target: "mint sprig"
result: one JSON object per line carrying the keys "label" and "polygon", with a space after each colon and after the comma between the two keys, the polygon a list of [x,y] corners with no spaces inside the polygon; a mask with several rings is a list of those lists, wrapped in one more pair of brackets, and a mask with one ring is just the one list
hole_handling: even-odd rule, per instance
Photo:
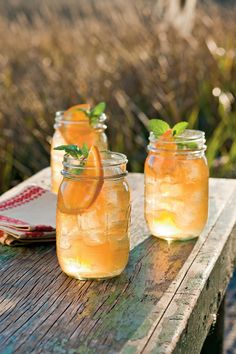
{"label": "mint sprig", "polygon": [[[154,136],[158,139],[159,138],[169,130],[171,130],[172,134],[173,137],[177,137],[184,133],[189,123],[185,121],[179,122],[172,127],[174,128],[170,128],[169,124],[166,122],[162,120],[158,119],[150,119],[148,125],[149,131],[153,132]],[[186,149],[193,150],[198,148],[198,144],[195,142],[187,142],[181,143],[183,142],[176,141],[177,147],[180,149]]]}
{"label": "mint sprig", "polygon": [[174,125],[173,129],[172,127],[173,136],[177,136],[182,134],[186,129],[188,125],[188,122],[184,121],[180,122]]}
{"label": "mint sprig", "polygon": [[76,159],[81,160],[81,159],[83,160],[87,158],[89,153],[89,149],[87,145],[88,144],[83,144],[81,148],[76,145],[72,144],[68,145],[62,145],[54,148],[54,150],[64,150],[66,154],[70,155],[71,156]]}
{"label": "mint sprig", "polygon": [[76,145],[72,144],[68,145],[62,145],[54,148],[54,150],[64,150],[66,154],[67,154],[78,160],[79,160],[79,164],[78,168],[74,168],[70,169],[70,173],[75,175],[79,175],[83,172],[85,165],[85,161],[88,157],[89,151],[87,144],[83,144],[81,148]]}
{"label": "mint sprig", "polygon": [[79,110],[79,108],[76,110],[84,112],[89,119],[89,124],[93,126],[99,123],[99,119],[100,117],[104,112],[106,108],[106,103],[104,102],[100,102],[93,108],[89,110],[87,110],[80,108]]}
{"label": "mint sprig", "polygon": [[149,131],[152,131],[154,134],[156,138],[158,138],[162,135],[168,130],[170,129],[170,127],[168,123],[162,120],[158,119],[150,119],[148,125]]}
{"label": "mint sprig", "polygon": [[169,130],[173,131],[172,132],[172,136],[178,136],[182,134],[184,132],[188,125],[188,122],[184,121],[175,124],[173,128],[170,128],[169,124],[166,122],[162,120],[158,119],[150,119],[148,125],[149,131],[153,132],[155,137],[158,138]]}

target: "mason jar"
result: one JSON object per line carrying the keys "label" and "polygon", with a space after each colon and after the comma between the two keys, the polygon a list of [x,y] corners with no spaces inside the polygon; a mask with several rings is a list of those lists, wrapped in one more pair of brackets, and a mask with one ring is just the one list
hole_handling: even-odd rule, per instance
{"label": "mason jar", "polygon": [[82,167],[78,165],[78,161],[66,155],[64,156],[62,176],[63,174],[63,180],[60,186],[58,194],[56,236],[56,244],[58,260],[62,270],[68,275],[81,280],[90,279],[101,279],[114,277],[120,274],[124,269],[128,261],[130,247],[129,242],[130,204],[130,193],[128,184],[126,180],[127,173],[126,169],[127,159],[125,155],[118,153],[108,151],[100,152],[102,159],[103,178],[93,177],[93,167]]}
{"label": "mason jar", "polygon": [[209,174],[205,152],[206,149],[204,132],[196,130],[186,130],[183,134],[170,140],[156,139],[152,131],[149,138],[148,153],[145,164],[145,217],[151,234],[160,238],[168,240],[187,240],[198,237],[202,231],[207,221],[208,215],[208,184]]}
{"label": "mason jar", "polygon": [[58,112],[56,112],[54,128],[55,128],[55,132],[52,139],[51,148],[51,192],[57,193],[60,184],[62,180],[61,172],[62,168],[63,152],[58,150],[54,150],[54,147],[61,145],[71,144],[75,144],[81,146],[85,143],[90,147],[95,144],[100,150],[107,150],[108,148],[107,137],[105,133],[107,127],[105,124],[106,116],[103,112],[99,118],[98,123],[92,126],[89,124],[88,120],[84,119],[77,121],[70,119],[68,112],[66,112],[66,118],[63,110]]}

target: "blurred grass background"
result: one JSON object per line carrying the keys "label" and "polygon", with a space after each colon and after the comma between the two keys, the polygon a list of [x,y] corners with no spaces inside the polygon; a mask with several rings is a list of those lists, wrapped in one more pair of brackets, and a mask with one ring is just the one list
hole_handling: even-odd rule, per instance
{"label": "blurred grass background", "polygon": [[232,5],[225,7],[211,3],[198,2],[192,32],[184,36],[161,20],[157,2],[153,0],[79,0],[10,0],[6,1],[0,0],[0,193],[49,164],[50,137],[53,135],[54,111],[65,109],[71,105],[89,100],[95,103],[102,100],[108,103],[108,133],[111,149],[128,154],[130,171],[142,171],[145,157],[148,133],[145,128],[148,118],[158,117],[166,120],[171,124],[184,119],[189,121],[190,127],[206,131],[208,147],[207,154],[212,176],[236,177],[236,28],[235,24],[236,7]]}

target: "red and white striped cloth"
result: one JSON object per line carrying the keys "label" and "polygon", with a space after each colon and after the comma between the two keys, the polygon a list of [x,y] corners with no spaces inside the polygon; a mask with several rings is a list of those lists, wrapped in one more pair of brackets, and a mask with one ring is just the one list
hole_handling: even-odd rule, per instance
{"label": "red and white striped cloth", "polygon": [[8,245],[20,245],[39,242],[48,242],[55,241],[56,213],[56,195],[47,190],[37,186],[27,186],[14,196],[1,202],[0,203],[0,243]]}

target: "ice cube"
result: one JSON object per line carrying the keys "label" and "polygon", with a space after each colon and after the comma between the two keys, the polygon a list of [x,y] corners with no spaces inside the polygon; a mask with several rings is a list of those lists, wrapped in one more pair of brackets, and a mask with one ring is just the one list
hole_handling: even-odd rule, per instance
{"label": "ice cube", "polygon": [[61,219],[60,221],[61,227],[58,232],[59,232],[59,244],[61,248],[65,249],[69,249],[76,238],[76,240],[80,237],[79,235],[79,231],[77,223],[77,219],[76,215],[64,214],[61,213],[60,217]]}
{"label": "ice cube", "polygon": [[75,215],[67,214],[63,214],[61,222],[61,237],[69,239],[73,238],[77,238],[79,235],[79,231],[77,221],[77,216]]}
{"label": "ice cube", "polygon": [[184,206],[185,206],[184,202],[180,199],[171,198],[171,200],[169,204],[169,208],[166,209],[168,209],[177,214],[177,213],[181,213],[181,215],[184,211]]}
{"label": "ice cube", "polygon": [[108,230],[108,234],[111,240],[115,238],[116,240],[120,240],[124,238],[126,236],[128,228],[130,215],[130,207],[124,209],[120,208],[116,208],[112,210],[110,210],[107,216],[108,226],[107,224]]}
{"label": "ice cube", "polygon": [[152,195],[153,193],[157,194],[155,193],[160,193],[160,183],[157,179],[155,183],[146,183],[145,188],[145,193],[149,195]]}
{"label": "ice cube", "polygon": [[59,247],[63,249],[67,249],[66,250],[71,248],[71,242],[69,241],[70,240],[64,237],[60,237],[62,238],[59,238]]}
{"label": "ice cube", "polygon": [[85,231],[89,229],[100,229],[100,228],[104,229],[106,220],[105,211],[95,208],[91,209],[92,208],[89,209],[78,216],[78,223],[80,223],[81,230]]}
{"label": "ice cube", "polygon": [[192,222],[195,220],[196,216],[196,211],[195,209],[188,206],[189,207],[181,210],[180,208],[179,212],[176,213],[177,217],[177,222],[180,227],[180,228],[185,229],[189,229],[189,227],[191,227]]}
{"label": "ice cube", "polygon": [[184,189],[182,184],[177,184],[162,183],[160,187],[160,189],[162,196],[167,197],[175,198],[177,197],[181,197],[183,193]]}
{"label": "ice cube", "polygon": [[103,244],[107,242],[107,234],[106,229],[93,229],[83,232],[83,239],[84,243],[90,246],[98,246]]}
{"label": "ice cube", "polygon": [[109,239],[111,242],[116,241],[120,241],[127,237],[128,232],[128,228],[129,222],[127,219],[126,221],[118,222],[117,221],[116,226],[110,229],[108,229],[108,235]]}
{"label": "ice cube", "polygon": [[199,191],[196,191],[192,192],[191,196],[190,196],[192,203],[198,203],[196,204],[202,203],[205,198],[206,198],[205,195],[205,190],[203,191],[197,190]]}
{"label": "ice cube", "polygon": [[174,177],[170,175],[166,175],[160,182],[160,193],[165,197],[174,197],[172,198],[180,197],[183,193],[183,185],[180,183],[178,183],[178,180]]}
{"label": "ice cube", "polygon": [[108,208],[111,207],[112,207],[116,206],[119,201],[118,198],[118,194],[116,190],[114,188],[113,190],[109,190],[109,191],[106,196],[107,196],[107,200],[106,201]]}
{"label": "ice cube", "polygon": [[106,227],[107,217],[104,209],[104,211],[94,208],[83,213],[79,216],[79,220],[81,228],[81,232],[83,236],[83,239],[86,244],[95,246],[96,245],[103,244],[107,239],[107,232]]}
{"label": "ice cube", "polygon": [[199,159],[192,159],[184,161],[183,160],[182,164],[184,171],[185,176],[185,180],[190,182],[190,181],[194,180],[201,179],[202,171],[201,166],[199,162]]}

